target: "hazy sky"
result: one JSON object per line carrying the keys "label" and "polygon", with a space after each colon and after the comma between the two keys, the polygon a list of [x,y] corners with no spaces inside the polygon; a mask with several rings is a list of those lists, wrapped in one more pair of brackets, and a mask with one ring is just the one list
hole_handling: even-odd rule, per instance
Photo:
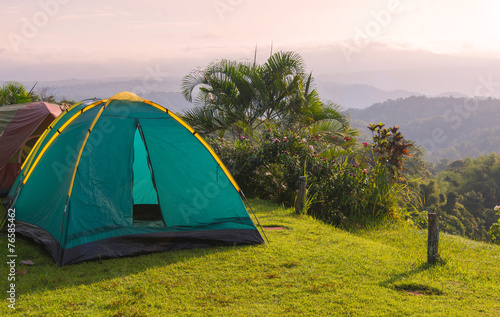
{"label": "hazy sky", "polygon": [[[164,74],[182,76],[197,66],[203,66],[212,60],[220,58],[251,59],[257,45],[259,62],[263,62],[272,50],[295,50],[303,56],[308,67],[319,75],[337,75],[340,82],[362,81],[367,72],[375,76],[395,76],[392,81],[374,79],[368,82],[386,89],[400,88],[396,82],[401,82],[401,88],[412,89],[411,84],[404,84],[405,78],[394,75],[398,72],[431,70],[439,67],[453,69],[462,65],[477,72],[466,72],[459,76],[470,76],[463,89],[472,89],[479,76],[497,76],[500,47],[500,2],[496,0],[467,1],[463,0],[307,0],[196,0],[176,1],[144,0],[140,1],[124,0],[42,0],[36,1],[20,0],[12,1],[2,0],[0,19],[0,80],[50,80],[76,78],[96,78],[126,76],[145,76],[152,67]],[[452,84],[440,90],[454,88]]]}

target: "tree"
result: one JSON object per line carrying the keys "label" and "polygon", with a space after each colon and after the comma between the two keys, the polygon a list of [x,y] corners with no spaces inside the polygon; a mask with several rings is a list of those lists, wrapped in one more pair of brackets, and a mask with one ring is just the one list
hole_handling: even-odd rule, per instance
{"label": "tree", "polygon": [[[488,230],[493,233],[496,219],[494,207],[498,200],[498,194],[500,190],[500,160],[498,154],[494,153],[487,156],[481,156],[474,159],[468,158],[461,160],[450,162],[437,174],[437,188],[432,180],[428,186],[420,186],[423,197],[426,201],[425,208],[437,211],[440,215],[443,226],[443,230],[447,232],[464,234],[471,238],[484,240],[488,239]],[[439,194],[439,201],[436,205],[436,198],[434,194]]]}
{"label": "tree", "polygon": [[278,52],[270,56],[262,66],[256,63],[222,60],[213,62],[204,69],[196,69],[183,78],[182,91],[187,100],[194,103],[196,107],[185,112],[183,118],[200,133],[210,133],[217,132],[222,135],[226,130],[236,135],[240,134],[247,129],[255,129],[264,123],[277,124],[287,128],[302,129],[310,127],[316,129],[313,125],[321,121],[331,129],[342,131],[349,131],[349,123],[345,115],[339,111],[339,107],[331,103],[323,103],[313,85],[313,79],[312,74],[305,74],[305,66],[300,55],[293,52]]}
{"label": "tree", "polygon": [[56,98],[55,88],[53,87],[42,87],[38,89],[36,93],[33,97],[33,101],[42,101],[50,103],[57,103]]}
{"label": "tree", "polygon": [[13,81],[8,81],[3,84],[0,88],[0,105],[18,104],[23,103],[28,103],[32,101],[31,91],[29,93],[21,83]]}

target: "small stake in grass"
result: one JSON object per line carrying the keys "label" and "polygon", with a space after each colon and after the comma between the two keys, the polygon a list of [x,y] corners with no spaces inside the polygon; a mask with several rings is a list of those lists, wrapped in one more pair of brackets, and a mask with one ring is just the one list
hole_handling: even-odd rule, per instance
{"label": "small stake in grass", "polygon": [[297,197],[295,203],[295,210],[297,214],[301,214],[304,210],[307,199],[307,184],[306,177],[304,176],[299,176],[298,182]]}
{"label": "small stake in grass", "polygon": [[427,248],[428,263],[432,265],[438,262],[440,258],[438,250],[439,238],[439,231],[437,221],[437,213],[429,213],[428,216],[428,250]]}

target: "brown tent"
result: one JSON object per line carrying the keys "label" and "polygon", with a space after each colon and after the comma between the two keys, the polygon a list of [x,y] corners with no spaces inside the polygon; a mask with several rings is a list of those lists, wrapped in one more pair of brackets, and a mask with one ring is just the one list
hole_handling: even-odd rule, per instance
{"label": "brown tent", "polygon": [[43,102],[33,102],[35,103],[0,106],[0,197],[4,197],[10,189],[16,178],[21,165],[38,138],[50,124],[61,112],[59,106]]}

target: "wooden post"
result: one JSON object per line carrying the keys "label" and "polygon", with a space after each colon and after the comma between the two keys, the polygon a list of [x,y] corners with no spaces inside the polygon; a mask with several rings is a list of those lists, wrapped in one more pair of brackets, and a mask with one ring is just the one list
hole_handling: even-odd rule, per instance
{"label": "wooden post", "polygon": [[437,220],[437,213],[428,213],[428,246],[427,250],[428,262],[429,264],[433,264],[437,263],[440,258],[438,250],[439,238],[439,232]]}
{"label": "wooden post", "polygon": [[295,210],[297,214],[299,214],[303,212],[307,198],[307,186],[306,177],[304,176],[299,176],[298,183],[297,193],[297,197],[295,203]]}

